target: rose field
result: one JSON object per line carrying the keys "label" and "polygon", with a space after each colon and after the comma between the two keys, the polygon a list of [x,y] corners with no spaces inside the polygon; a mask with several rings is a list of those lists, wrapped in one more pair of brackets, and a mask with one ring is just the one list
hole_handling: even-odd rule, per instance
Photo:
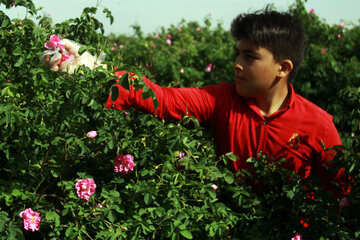
{"label": "rose field", "polygon": [[[306,11],[303,0],[298,0],[286,10],[302,19],[307,35],[307,43],[305,59],[293,83],[295,91],[332,114],[343,144],[334,148],[337,153],[329,172],[342,168],[349,177],[348,184],[351,189],[346,197],[336,198],[324,189],[315,174],[303,180],[293,172],[275,166],[263,157],[247,159],[253,166],[254,172],[241,171],[234,173],[227,168],[226,163],[237,159],[232,152],[217,158],[210,128],[203,127],[195,118],[186,117],[180,122],[159,119],[134,109],[123,111],[111,110],[104,107],[108,97],[117,98],[114,83],[118,82],[127,89],[131,82],[137,90],[142,90],[142,98],[152,98],[154,105],[158,104],[155,94],[140,80],[143,75],[161,86],[178,87],[201,86],[234,81],[233,65],[235,41],[224,25],[214,24],[209,16],[202,23],[185,21],[151,34],[144,34],[139,26],[133,26],[133,35],[105,35],[103,25],[94,14],[104,14],[111,24],[114,20],[111,10],[98,5],[86,8],[79,17],[54,24],[52,18],[29,0],[0,0],[0,4],[9,8],[27,8],[27,17],[23,19],[11,19],[0,10],[0,235],[0,239],[241,239],[322,239],[360,239],[360,26],[353,23],[340,22],[331,26],[316,15],[316,10]],[[60,43],[54,35],[83,44],[79,52],[87,51],[97,57],[101,52],[107,53],[103,65],[91,69],[85,66],[76,67],[73,74],[52,71],[40,60],[44,51]],[[114,68],[134,73],[140,77],[131,78],[126,74],[119,80],[114,74]],[[249,185],[248,181],[264,183],[255,188]]]}

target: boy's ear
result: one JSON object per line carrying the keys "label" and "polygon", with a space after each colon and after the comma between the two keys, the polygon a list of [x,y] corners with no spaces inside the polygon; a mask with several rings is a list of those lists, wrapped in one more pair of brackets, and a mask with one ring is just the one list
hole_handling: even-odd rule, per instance
{"label": "boy's ear", "polygon": [[289,75],[293,68],[293,64],[291,60],[287,59],[284,60],[283,60],[279,63],[280,65],[279,71],[278,72],[278,76],[282,78],[287,77]]}

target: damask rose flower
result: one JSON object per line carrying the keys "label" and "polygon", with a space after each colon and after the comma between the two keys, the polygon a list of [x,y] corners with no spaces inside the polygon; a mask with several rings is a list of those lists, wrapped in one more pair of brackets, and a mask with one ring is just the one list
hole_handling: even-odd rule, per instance
{"label": "damask rose flower", "polygon": [[315,13],[315,9],[311,8],[309,12],[309,13],[313,14],[311,13]]}
{"label": "damask rose flower", "polygon": [[324,54],[326,54],[326,50],[325,49],[321,49],[321,52]]}
{"label": "damask rose flower", "polygon": [[33,231],[38,231],[40,227],[41,217],[39,216],[40,214],[40,212],[34,212],[31,208],[27,208],[27,209],[23,211],[20,213],[20,217],[23,219],[24,227],[25,230],[35,232]]}
{"label": "damask rose flower", "polygon": [[57,62],[57,65],[60,66],[64,61],[68,60],[70,56],[69,55],[68,53],[65,53],[61,55],[61,59]]}
{"label": "damask rose flower", "polygon": [[343,197],[340,201],[340,207],[348,207],[350,205],[349,202],[348,198],[347,197]]}
{"label": "damask rose flower", "polygon": [[339,26],[339,28],[343,28],[344,26],[344,25],[340,23]]}
{"label": "damask rose flower", "polygon": [[300,234],[296,233],[294,237],[290,239],[293,240],[302,240],[302,236]]}
{"label": "damask rose flower", "polygon": [[171,45],[172,41],[169,39],[167,39],[166,42],[168,45]]}
{"label": "damask rose flower", "polygon": [[99,210],[104,207],[103,206],[100,202],[100,204],[97,204],[95,207],[95,211],[93,215],[95,217],[97,217],[101,215],[99,214],[103,211]]}
{"label": "damask rose flower", "polygon": [[54,34],[50,36],[50,41],[45,43],[45,48],[49,49],[53,49],[60,48],[60,50],[62,53],[65,49],[65,47],[63,43],[61,43],[61,41],[60,37],[55,34]]}
{"label": "damask rose flower", "polygon": [[96,185],[93,179],[86,178],[88,179],[79,179],[75,185],[75,187],[77,191],[77,195],[86,202],[89,201],[90,196],[95,193]]}
{"label": "damask rose flower", "polygon": [[213,64],[212,66],[212,63],[210,63],[205,70],[207,72],[211,72],[212,68]]}
{"label": "damask rose flower", "polygon": [[212,184],[211,187],[212,188],[216,191],[218,190],[218,186],[214,184]]}
{"label": "damask rose flower", "polygon": [[134,158],[132,155],[128,154],[124,155],[120,154],[118,154],[115,159],[114,162],[114,170],[116,173],[120,173],[125,174],[132,172],[135,165],[134,162]]}
{"label": "damask rose flower", "polygon": [[184,69],[182,67],[180,70],[181,75],[182,74],[184,73]]}
{"label": "damask rose flower", "polygon": [[96,137],[97,135],[97,131],[90,131],[87,133],[87,137],[92,138],[92,139]]}
{"label": "damask rose flower", "polygon": [[181,159],[184,159],[185,153],[180,151],[176,151],[174,154],[174,156],[175,156]]}

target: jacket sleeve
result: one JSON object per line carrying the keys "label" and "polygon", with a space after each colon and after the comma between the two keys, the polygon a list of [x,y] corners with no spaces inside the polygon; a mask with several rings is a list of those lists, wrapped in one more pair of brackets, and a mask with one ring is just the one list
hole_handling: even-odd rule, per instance
{"label": "jacket sleeve", "polygon": [[[323,148],[320,155],[320,161],[317,162],[317,169],[316,171],[321,179],[325,183],[325,188],[333,193],[335,198],[339,198],[347,195],[350,190],[346,183],[347,183],[347,179],[345,172],[343,168],[338,168],[333,160],[336,156],[337,152],[333,148],[342,144],[337,130],[335,126],[332,121],[328,128],[322,142]],[[334,182],[338,184],[338,187],[334,187],[331,182]]]}
{"label": "jacket sleeve", "polygon": [[[205,123],[211,120],[215,105],[215,98],[214,94],[217,90],[217,86],[215,85],[206,86],[201,88],[191,87],[193,88],[174,88],[162,87],[152,82],[144,76],[142,79],[149,88],[153,90],[160,105],[155,109],[151,98],[146,99],[142,99],[142,89],[136,91],[131,84],[130,87],[130,91],[128,91],[118,84],[115,84],[119,91],[119,97],[113,102],[109,94],[109,96],[105,106],[107,108],[122,110],[128,109],[132,107],[145,113],[152,114],[160,118],[175,120],[180,120],[185,116],[195,116],[201,123]],[[126,71],[115,72],[117,77],[121,77]],[[130,72],[129,77],[134,76],[134,74]]]}

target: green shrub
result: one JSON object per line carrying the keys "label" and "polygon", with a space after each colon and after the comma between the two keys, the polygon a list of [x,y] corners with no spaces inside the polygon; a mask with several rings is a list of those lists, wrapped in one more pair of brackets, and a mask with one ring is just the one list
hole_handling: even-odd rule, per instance
{"label": "green shrub", "polygon": [[[333,168],[343,167],[352,180],[352,190],[348,197],[351,205],[339,209],[339,201],[321,188],[317,178],[300,179],[292,172],[277,168],[262,158],[258,161],[253,161],[255,174],[230,172],[224,163],[234,157],[230,153],[222,159],[216,159],[211,133],[194,119],[186,118],[180,122],[164,121],[131,109],[127,112],[103,109],[114,79],[112,66],[145,75],[162,86],[199,86],[233,79],[232,65],[234,41],[221,25],[211,30],[211,20],[207,18],[203,24],[184,21],[160,32],[144,36],[139,26],[134,27],[134,35],[104,36],[103,24],[94,17],[97,7],[85,8],[80,17],[54,25],[48,16],[39,16],[35,7],[31,1],[14,0],[15,7],[24,6],[30,11],[26,19],[11,19],[0,10],[0,164],[0,239],[255,239],[290,239],[298,232],[306,239],[352,239],[360,237],[359,206],[360,93],[359,82],[359,26],[348,27],[330,26],[306,11],[303,2],[297,1],[289,10],[302,18],[309,37],[306,59],[294,83],[295,90],[333,114],[344,145],[344,152],[339,150]],[[46,41],[55,33],[90,47],[93,54],[103,51],[108,54],[105,62],[109,68],[93,70],[84,67],[78,68],[74,74],[54,73],[42,65],[40,58]],[[25,231],[19,213],[27,208],[31,208],[42,216],[40,230],[35,232]],[[133,172],[125,175],[114,172],[113,162],[117,154],[132,154],[136,165]],[[85,178],[95,179],[96,191],[86,203],[76,195],[75,181]],[[87,132],[97,130],[98,136],[94,138],[87,137]],[[112,23],[113,17],[108,9],[102,9]],[[11,7],[12,1],[1,0],[1,4]],[[211,62],[213,66],[210,72],[204,71]],[[264,183],[253,185],[248,182]],[[186,155],[179,158],[179,152]],[[170,46],[165,40],[171,39]]]}

